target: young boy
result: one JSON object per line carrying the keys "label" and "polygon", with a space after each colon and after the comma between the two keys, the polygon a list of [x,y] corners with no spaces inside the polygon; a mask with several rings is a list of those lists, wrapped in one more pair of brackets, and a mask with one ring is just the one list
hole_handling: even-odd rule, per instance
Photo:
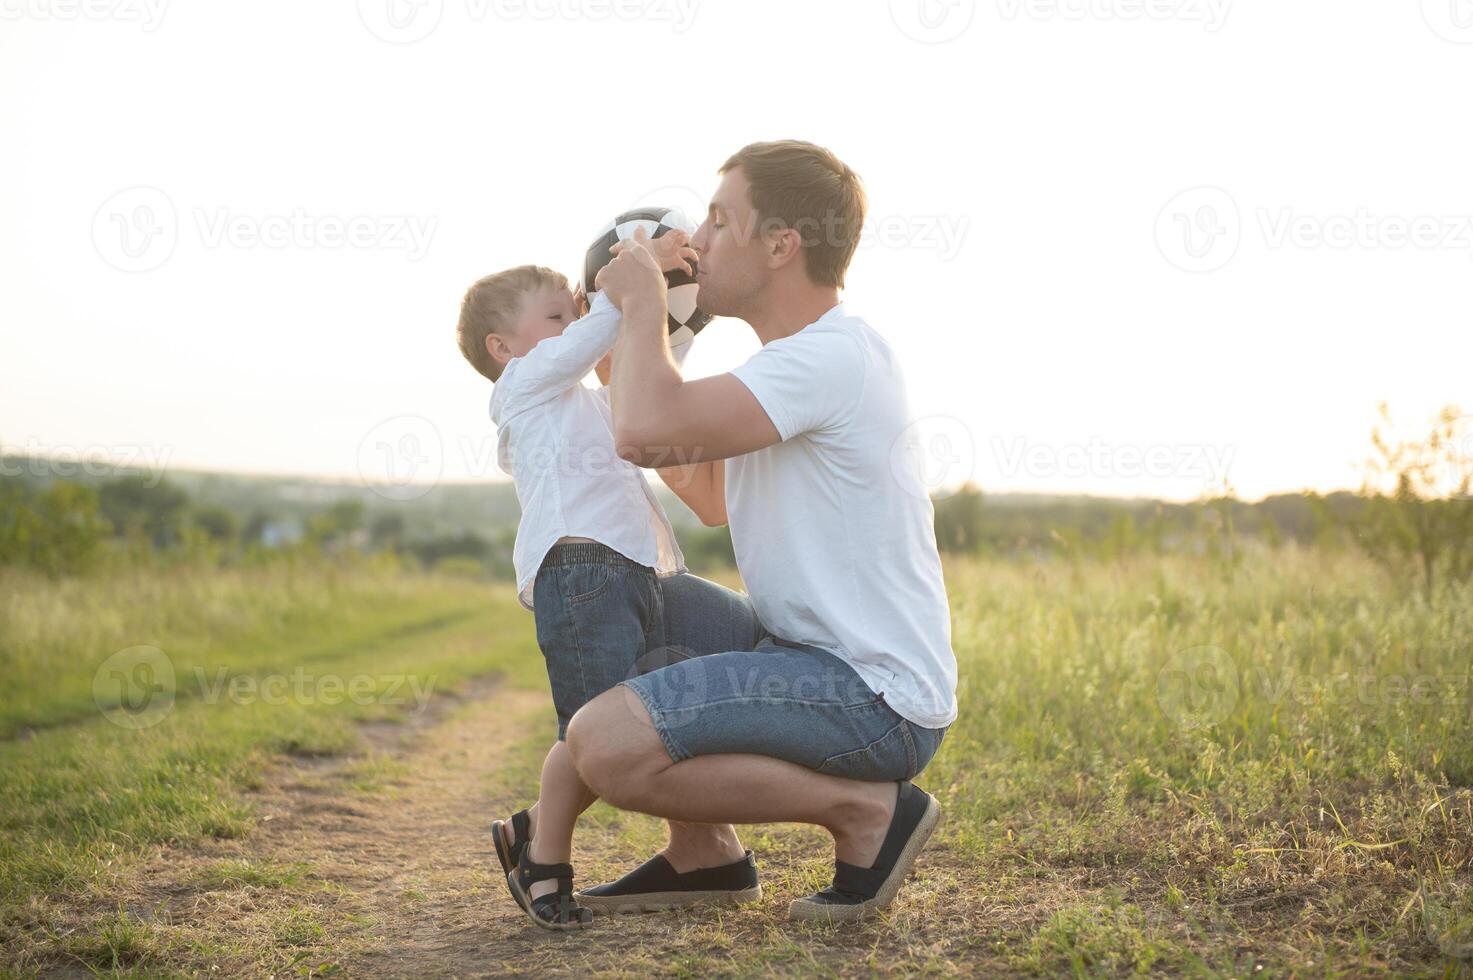
{"label": "young boy", "polygon": [[[539,926],[557,930],[581,928],[592,920],[591,912],[573,901],[571,846],[575,818],[595,800],[579,778],[563,740],[569,719],[585,702],[631,676],[646,647],[646,637],[659,628],[659,578],[686,570],[672,527],[640,470],[615,453],[608,389],[591,390],[581,382],[592,368],[606,386],[609,358],[621,315],[600,291],[591,302],[572,291],[563,275],[542,267],[522,266],[482,278],[466,292],[458,327],[459,348],[471,365],[494,383],[490,414],[498,429],[498,463],[514,480],[522,511],[513,553],[520,601],[534,612],[538,643],[544,655],[559,724],[558,738],[544,760],[538,803],[492,826],[495,846],[514,898]],[[689,269],[695,256],[686,233],[675,230],[646,243],[665,270]],[[685,351],[673,351],[678,364]]]}

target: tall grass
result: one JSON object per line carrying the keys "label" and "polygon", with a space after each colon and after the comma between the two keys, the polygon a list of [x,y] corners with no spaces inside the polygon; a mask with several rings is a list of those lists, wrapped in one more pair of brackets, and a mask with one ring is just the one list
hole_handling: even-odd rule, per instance
{"label": "tall grass", "polygon": [[[988,874],[1058,882],[1074,869],[1119,869],[1134,889],[1169,908],[1172,903],[1250,946],[1265,927],[1264,910],[1294,908],[1281,925],[1302,945],[1301,970],[1361,940],[1416,958],[1448,939],[1427,923],[1427,908],[1473,910],[1467,879],[1473,848],[1473,589],[1449,590],[1435,605],[1356,556],[1288,548],[1254,550],[1233,564],[1182,558],[1017,564],[961,562],[947,568],[962,679],[960,717],[923,780],[948,807],[951,840]],[[1082,910],[1062,910],[1050,936],[1100,925],[1099,894],[1081,893]],[[1044,972],[1078,965],[1065,958],[1031,964]],[[1108,922],[1142,918],[1133,904]],[[1246,968],[1229,957],[1217,966],[1229,972]],[[1185,969],[1189,954],[1179,949],[1171,963]],[[1152,940],[1150,957],[1166,955]]]}
{"label": "tall grass", "polygon": [[[124,873],[150,845],[205,836],[230,837],[247,833],[253,816],[238,791],[255,783],[274,755],[340,753],[356,745],[355,719],[398,718],[424,707],[423,697],[453,687],[467,676],[497,671],[521,683],[536,683],[542,667],[526,615],[509,588],[404,571],[392,563],[318,560],[272,562],[246,568],[159,569],[125,576],[112,574],[56,581],[9,573],[0,584],[0,826],[0,909],[42,893],[72,893]],[[93,696],[98,665],[118,650],[141,645],[156,647],[172,665],[176,682],[163,712],[137,728],[112,723],[107,696]],[[228,683],[300,676],[307,686],[286,685],[268,697],[249,684],[233,697]]]}

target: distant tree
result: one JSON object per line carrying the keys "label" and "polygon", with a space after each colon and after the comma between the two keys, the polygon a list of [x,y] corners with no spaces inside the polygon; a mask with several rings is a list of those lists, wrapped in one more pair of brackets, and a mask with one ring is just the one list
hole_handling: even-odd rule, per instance
{"label": "distant tree", "polygon": [[336,501],[325,511],[312,516],[307,523],[307,538],[318,543],[337,542],[346,539],[363,526],[364,504],[360,499],[347,498]]}
{"label": "distant tree", "polygon": [[103,483],[99,492],[100,509],[119,534],[142,535],[155,548],[167,548],[178,544],[182,538],[188,510],[188,497],[183,491],[166,482],[152,483],[144,476],[126,476]]}
{"label": "distant tree", "polygon": [[966,483],[954,494],[933,501],[936,539],[939,550],[952,552],[969,553],[977,551],[983,543],[984,527],[983,494],[974,484]]}
{"label": "distant tree", "polygon": [[111,529],[99,511],[98,493],[92,488],[57,479],[41,490],[32,490],[16,481],[0,481],[0,564],[33,568],[51,575],[71,574],[84,571],[92,565]]}
{"label": "distant tree", "polygon": [[239,531],[239,521],[235,513],[222,507],[211,506],[196,509],[193,514],[193,523],[212,541],[226,544],[233,543],[237,538]]}
{"label": "distant tree", "polygon": [[490,542],[474,532],[464,532],[457,535],[440,537],[415,543],[410,550],[426,567],[433,567],[442,559],[452,557],[472,558],[483,562],[490,554]]}
{"label": "distant tree", "polygon": [[[1366,502],[1354,528],[1356,539],[1370,555],[1397,573],[1416,573],[1430,599],[1441,577],[1460,582],[1473,577],[1473,451],[1473,433],[1458,408],[1450,406],[1442,409],[1425,439],[1403,440],[1393,434],[1389,410],[1384,403],[1379,406],[1380,420],[1371,433],[1375,455],[1368,461],[1366,483],[1362,492]],[[1382,491],[1388,482],[1394,487],[1389,494]]]}
{"label": "distant tree", "polygon": [[405,521],[403,515],[397,511],[382,513],[374,519],[370,526],[370,539],[375,547],[388,550],[398,550],[402,545],[405,534]]}

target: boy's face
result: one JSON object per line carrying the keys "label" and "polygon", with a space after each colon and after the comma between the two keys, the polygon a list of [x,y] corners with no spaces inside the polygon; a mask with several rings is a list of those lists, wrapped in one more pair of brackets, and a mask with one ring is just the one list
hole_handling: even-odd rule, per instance
{"label": "boy's face", "polygon": [[508,335],[490,334],[487,338],[487,348],[491,355],[503,364],[515,357],[523,356],[544,339],[561,334],[567,326],[580,316],[573,291],[566,287],[548,287],[527,294],[523,301],[521,311]]}

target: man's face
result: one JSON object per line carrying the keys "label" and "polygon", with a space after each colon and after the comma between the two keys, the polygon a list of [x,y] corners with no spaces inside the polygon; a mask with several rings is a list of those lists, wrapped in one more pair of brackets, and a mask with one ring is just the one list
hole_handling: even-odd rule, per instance
{"label": "man's face", "polygon": [[705,220],[697,230],[690,244],[700,253],[697,274],[698,289],[697,303],[702,310],[713,315],[740,316],[751,306],[751,298],[764,288],[771,273],[766,245],[758,227],[758,217],[750,199],[750,186],[741,166],[726,173],[711,200]]}
{"label": "man's face", "polygon": [[525,355],[542,340],[561,334],[567,326],[579,316],[572,290],[566,287],[547,287],[528,293],[524,299],[522,309],[508,337],[493,333],[487,340],[493,344],[500,340],[505,350],[490,349],[493,356],[503,355],[505,360]]}

